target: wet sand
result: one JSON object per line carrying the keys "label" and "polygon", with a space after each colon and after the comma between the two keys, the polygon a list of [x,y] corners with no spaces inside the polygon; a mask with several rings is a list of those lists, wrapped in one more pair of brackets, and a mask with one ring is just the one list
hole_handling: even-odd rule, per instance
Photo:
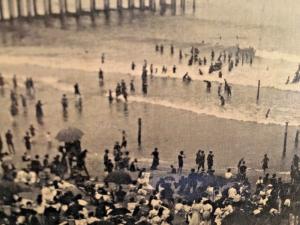
{"label": "wet sand", "polygon": [[[32,155],[38,153],[42,155],[48,153],[52,155],[56,155],[56,150],[47,151],[45,137],[46,131],[51,131],[53,137],[61,128],[71,125],[82,129],[85,134],[82,140],[82,146],[89,150],[87,165],[93,175],[103,174],[102,158],[105,147],[111,149],[115,141],[121,141],[121,130],[126,130],[128,137],[129,150],[132,156],[138,158],[141,164],[150,166],[151,160],[151,153],[154,147],[159,147],[162,167],[167,169],[170,164],[177,165],[177,155],[180,150],[184,150],[187,156],[186,161],[186,169],[194,166],[195,154],[198,149],[213,150],[215,154],[215,166],[218,171],[222,171],[228,167],[236,167],[238,161],[242,156],[246,160],[248,167],[260,171],[260,161],[264,153],[268,153],[270,160],[270,168],[281,171],[288,171],[292,155],[298,151],[293,148],[294,135],[296,127],[289,127],[287,156],[282,162],[283,135],[284,127],[271,124],[267,125],[250,122],[244,122],[233,120],[223,119],[158,105],[130,101],[130,95],[128,104],[121,101],[110,105],[103,90],[99,89],[97,81],[97,74],[84,74],[80,71],[74,70],[59,70],[30,65],[8,66],[2,65],[1,67],[6,74],[19,73],[19,79],[24,78],[23,74],[30,74],[36,82],[37,92],[35,99],[40,99],[44,102],[45,120],[44,126],[39,126],[36,121],[34,111],[35,100],[30,101],[28,112],[25,117],[22,112],[15,119],[15,125],[12,129],[14,134],[17,148],[17,156],[21,155],[25,150],[22,140],[24,134],[29,125],[33,123],[37,130],[38,136],[32,151]],[[0,115],[2,127],[1,132],[3,137],[6,130],[12,126],[12,122],[9,112],[9,90],[5,89],[5,96],[0,97],[1,107]],[[79,114],[74,105],[74,96],[72,92],[72,85],[78,80],[83,94],[83,111]],[[69,111],[67,120],[63,119],[60,101],[62,93],[67,93],[70,99]],[[137,121],[139,117],[143,118],[143,144],[141,150],[137,145]],[[123,78],[127,81],[131,79],[130,75],[107,73],[106,85],[108,86],[117,79]],[[158,78],[152,82],[175,82]],[[60,81],[56,83],[55,77],[61,77]],[[23,88],[17,92],[24,92]]]}

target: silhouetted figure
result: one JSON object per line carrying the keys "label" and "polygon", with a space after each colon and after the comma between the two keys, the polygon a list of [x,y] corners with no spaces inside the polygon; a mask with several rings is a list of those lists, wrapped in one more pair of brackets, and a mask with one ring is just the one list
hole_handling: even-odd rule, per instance
{"label": "silhouetted figure", "polygon": [[212,151],[209,151],[209,154],[207,156],[207,161],[208,171],[211,171],[213,167],[214,160],[214,156]]}
{"label": "silhouetted figure", "polygon": [[157,148],[155,148],[151,155],[153,156],[151,168],[151,170],[156,170],[159,164],[159,153]]}

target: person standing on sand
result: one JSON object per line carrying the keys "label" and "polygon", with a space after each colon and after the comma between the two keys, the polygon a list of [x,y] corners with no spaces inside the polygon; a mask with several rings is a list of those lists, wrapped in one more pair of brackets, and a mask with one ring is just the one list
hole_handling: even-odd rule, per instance
{"label": "person standing on sand", "polygon": [[105,55],[106,54],[102,53],[101,58],[101,63],[104,64],[105,62]]}
{"label": "person standing on sand", "polygon": [[4,81],[4,78],[0,72],[0,87],[3,91],[5,83]]}
{"label": "person standing on sand", "polygon": [[131,80],[130,83],[130,90],[133,94],[135,91],[134,80]]}
{"label": "person standing on sand", "polygon": [[99,84],[100,87],[104,85],[104,71],[103,73],[102,69],[100,69],[98,74]]}
{"label": "person standing on sand", "polygon": [[122,132],[122,136],[121,149],[123,146],[126,150],[127,144],[127,139],[126,141],[127,136],[125,130],[123,130]]}
{"label": "person standing on sand", "polygon": [[37,119],[41,119],[42,118],[44,114],[43,113],[43,109],[42,108],[43,104],[42,104],[41,100],[37,100],[39,101],[36,103],[36,115]]}
{"label": "person standing on sand", "polygon": [[225,99],[221,94],[220,96],[220,102],[222,103],[220,103],[222,107],[225,106]]}
{"label": "person standing on sand", "polygon": [[18,86],[17,81],[17,80],[15,73],[12,80],[13,84],[13,88],[16,89],[17,89]]}
{"label": "person standing on sand", "polygon": [[63,112],[66,112],[68,107],[68,100],[66,96],[66,94],[63,94],[61,102],[63,108]]}
{"label": "person standing on sand", "polygon": [[153,156],[152,164],[151,166],[151,170],[157,170],[157,168],[159,164],[159,153],[157,148],[155,148],[151,155]]}
{"label": "person standing on sand", "polygon": [[5,135],[6,139],[6,141],[9,153],[11,154],[15,154],[15,150],[13,140],[13,136],[10,130],[8,130]]}
{"label": "person standing on sand", "polygon": [[266,170],[269,168],[268,163],[269,163],[269,159],[267,155],[268,154],[265,154],[263,159],[262,162],[262,168],[265,175]]}
{"label": "person standing on sand", "polygon": [[80,95],[80,92],[79,85],[77,82],[74,86],[74,94],[76,95]]}
{"label": "person standing on sand", "polygon": [[214,156],[212,151],[209,151],[209,153],[207,157],[207,161],[208,171],[211,171],[213,167],[214,160]]}
{"label": "person standing on sand", "polygon": [[184,165],[184,160],[183,159],[185,158],[184,151],[180,151],[180,154],[178,156],[178,174],[182,174],[182,170]]}
{"label": "person standing on sand", "polygon": [[110,90],[109,89],[109,94],[108,98],[110,103],[114,102],[113,101],[112,91]]}
{"label": "person standing on sand", "polygon": [[31,139],[29,133],[30,132],[26,132],[25,136],[24,137],[24,141],[26,150],[29,151],[31,150]]}
{"label": "person standing on sand", "polygon": [[20,94],[21,101],[23,109],[26,110],[27,106],[27,102],[26,97],[22,94]]}

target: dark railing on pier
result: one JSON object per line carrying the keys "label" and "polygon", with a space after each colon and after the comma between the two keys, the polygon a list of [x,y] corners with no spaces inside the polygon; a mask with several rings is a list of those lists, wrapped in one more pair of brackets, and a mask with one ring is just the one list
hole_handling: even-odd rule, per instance
{"label": "dark railing on pier", "polygon": [[[139,7],[135,6],[135,0],[116,0],[116,6],[114,7],[111,6],[111,0],[4,0],[0,0],[0,21],[12,21],[17,19],[26,18],[43,18],[47,19],[50,17],[61,17],[59,18],[72,17],[79,18],[80,16],[89,15],[94,20],[96,15],[102,12],[107,14],[111,11],[117,11],[121,12],[124,10],[130,10],[137,9],[143,11],[147,10],[155,12],[158,8],[162,14],[168,9],[171,9],[172,14],[176,14],[177,7],[180,7],[180,10],[185,11],[186,5],[186,0],[139,0]],[[82,5],[82,1],[89,1],[90,9],[83,9]],[[59,12],[54,12],[53,2],[58,3]],[[70,2],[75,6],[75,11],[70,11]],[[192,0],[193,11],[196,7],[196,0]],[[177,1],[181,1],[178,6]],[[42,5],[42,7],[40,8],[37,7]],[[99,7],[100,4],[103,7]]]}

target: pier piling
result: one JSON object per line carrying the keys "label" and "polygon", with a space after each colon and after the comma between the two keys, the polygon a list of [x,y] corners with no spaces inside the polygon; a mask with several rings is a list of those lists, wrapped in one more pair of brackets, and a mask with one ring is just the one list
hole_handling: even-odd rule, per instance
{"label": "pier piling", "polygon": [[8,8],[9,16],[9,20],[13,20],[14,18],[14,8],[13,1],[12,0],[8,0]]}
{"label": "pier piling", "polygon": [[37,0],[33,0],[33,8],[34,16],[38,16],[37,2]]}
{"label": "pier piling", "polygon": [[123,9],[123,4],[122,0],[117,0],[117,10],[120,11]]}
{"label": "pier piling", "polygon": [[144,11],[145,9],[145,0],[141,0],[139,1],[140,3],[140,10]]}
{"label": "pier piling", "polygon": [[171,7],[172,15],[176,15],[176,6],[177,8],[176,0],[171,0]]}
{"label": "pier piling", "polygon": [[16,5],[17,3],[17,17],[22,17],[22,10],[23,12],[22,8],[22,4],[21,0],[17,0]]}
{"label": "pier piling", "polygon": [[140,117],[138,120],[138,145],[141,146],[142,140],[142,120]]}
{"label": "pier piling", "polygon": [[286,122],[284,136],[283,151],[283,152],[282,156],[285,157],[286,153],[287,146],[287,142],[288,128],[288,122]]}
{"label": "pier piling", "polygon": [[53,13],[52,0],[48,0],[48,3],[49,15],[52,15]]}
{"label": "pier piling", "polygon": [[95,21],[95,16],[96,4],[95,0],[90,0],[90,14],[92,23],[96,22]]}
{"label": "pier piling", "polygon": [[0,21],[3,21],[4,19],[4,15],[3,4],[3,0],[0,0]]}
{"label": "pier piling", "polygon": [[128,0],[128,9],[134,9],[135,5],[134,4],[134,0]]}
{"label": "pier piling", "polygon": [[296,133],[294,145],[295,149],[299,148],[298,147],[299,141],[299,130],[297,130]]}
{"label": "pier piling", "polygon": [[82,4],[81,0],[76,0],[75,3],[76,17],[77,18],[79,18],[81,14],[82,10]]}
{"label": "pier piling", "polygon": [[257,95],[256,100],[257,104],[259,102],[260,94],[260,79],[258,82]]}

